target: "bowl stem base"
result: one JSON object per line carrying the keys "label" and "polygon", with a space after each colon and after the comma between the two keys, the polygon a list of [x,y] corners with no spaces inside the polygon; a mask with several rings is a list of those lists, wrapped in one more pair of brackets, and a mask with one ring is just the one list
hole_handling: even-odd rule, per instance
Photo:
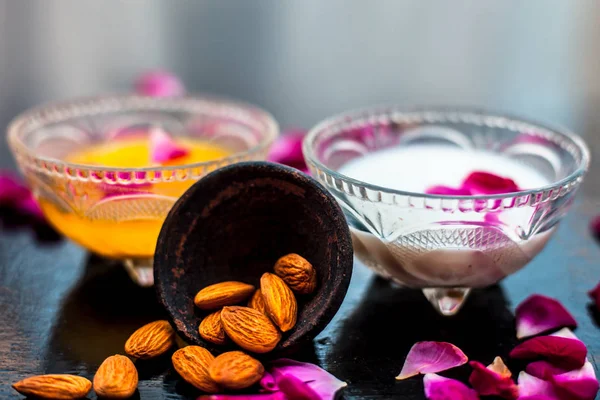
{"label": "bowl stem base", "polygon": [[470,293],[471,289],[469,288],[429,288],[421,290],[427,299],[440,314],[444,316],[454,316],[461,308]]}
{"label": "bowl stem base", "polygon": [[145,287],[149,287],[153,286],[154,282],[153,269],[153,259],[125,259],[123,263],[126,270],[133,281],[140,286]]}

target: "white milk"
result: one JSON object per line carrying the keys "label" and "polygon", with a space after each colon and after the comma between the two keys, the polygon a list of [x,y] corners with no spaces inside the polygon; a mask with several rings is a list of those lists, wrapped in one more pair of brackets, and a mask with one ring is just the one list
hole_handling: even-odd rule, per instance
{"label": "white milk", "polygon": [[[432,210],[405,210],[386,214],[395,216],[407,230],[390,240],[382,239],[363,229],[352,227],[354,249],[359,259],[382,275],[399,283],[414,287],[481,287],[490,285],[521,268],[543,248],[550,236],[551,231],[521,239],[515,232],[520,227],[526,228],[536,208],[527,206],[494,213],[495,223],[486,223],[486,213]],[[521,189],[531,189],[547,185],[549,181],[535,170],[526,165],[494,153],[483,151],[465,150],[437,145],[415,145],[381,150],[350,161],[339,169],[339,173],[364,182],[393,189],[421,193],[430,187],[438,185],[458,187],[466,176],[473,171],[484,171],[513,179]],[[362,209],[372,206],[366,203]]]}

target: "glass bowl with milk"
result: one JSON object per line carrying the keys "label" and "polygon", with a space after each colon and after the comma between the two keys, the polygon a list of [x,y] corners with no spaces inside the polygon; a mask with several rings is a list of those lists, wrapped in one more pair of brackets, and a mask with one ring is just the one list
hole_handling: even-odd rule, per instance
{"label": "glass bowl with milk", "polygon": [[[303,153],[312,175],[325,185],[341,204],[352,232],[354,251],[358,259],[379,275],[403,286],[422,289],[425,296],[442,315],[452,315],[458,312],[472,288],[489,287],[522,268],[543,249],[561,219],[566,213],[588,169],[589,151],[582,138],[562,128],[552,128],[515,118],[478,111],[443,109],[406,109],[394,106],[353,111],[329,118],[310,130],[303,142]],[[482,171],[511,179],[519,188],[509,193],[468,195],[459,192],[448,194],[428,194],[428,188],[439,186],[455,187],[474,171]]]}

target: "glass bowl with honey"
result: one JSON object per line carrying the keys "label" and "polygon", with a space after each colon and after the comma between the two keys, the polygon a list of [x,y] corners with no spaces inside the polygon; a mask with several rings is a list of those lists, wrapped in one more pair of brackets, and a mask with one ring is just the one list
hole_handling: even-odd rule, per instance
{"label": "glass bowl with honey", "polygon": [[62,234],[95,254],[122,261],[133,280],[143,286],[151,286],[153,282],[152,261],[160,229],[167,214],[177,199],[194,183],[215,169],[241,161],[264,160],[272,143],[279,134],[278,124],[270,114],[256,106],[232,100],[206,96],[172,97],[157,98],[133,95],[113,95],[51,104],[28,110],[14,119],[8,127],[8,143],[19,167],[50,224]]}

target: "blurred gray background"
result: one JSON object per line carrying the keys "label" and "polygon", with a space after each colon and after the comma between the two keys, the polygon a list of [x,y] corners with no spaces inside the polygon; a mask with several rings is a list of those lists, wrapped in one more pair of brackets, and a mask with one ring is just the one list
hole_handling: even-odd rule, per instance
{"label": "blurred gray background", "polygon": [[[4,128],[16,114],[34,105],[59,99],[132,89],[134,77],[148,69],[165,68],[181,76],[190,91],[223,94],[260,105],[270,111],[283,127],[310,127],[324,117],[348,109],[379,103],[466,105],[490,108],[553,124],[561,124],[587,137],[594,155],[600,146],[600,16],[600,3],[596,0],[459,0],[451,1],[437,0],[155,0],[0,0],[0,123]],[[0,145],[0,167],[14,166],[4,140]],[[599,179],[590,174],[585,186],[587,191],[600,193]]]}

